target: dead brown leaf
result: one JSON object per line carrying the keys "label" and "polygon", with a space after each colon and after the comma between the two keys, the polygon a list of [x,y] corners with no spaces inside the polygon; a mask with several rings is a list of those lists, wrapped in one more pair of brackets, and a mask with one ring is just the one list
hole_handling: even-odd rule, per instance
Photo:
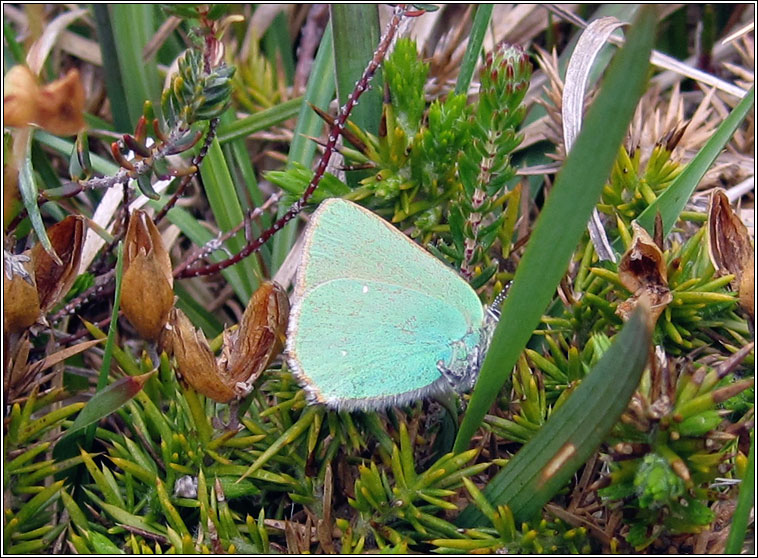
{"label": "dead brown leaf", "polygon": [[622,257],[618,269],[619,278],[624,287],[632,293],[631,297],[617,306],[617,314],[626,320],[643,298],[650,309],[651,326],[655,323],[660,315],[673,298],[668,286],[666,264],[661,250],[643,227],[634,222],[632,224],[634,234],[631,246]]}
{"label": "dead brown leaf", "polygon": [[709,240],[709,255],[714,266],[720,274],[732,274],[736,276],[731,286],[738,291],[738,303],[754,319],[754,251],[748,230],[737,215],[732,209],[726,194],[722,189],[718,188],[712,191],[709,206],[708,228]]}

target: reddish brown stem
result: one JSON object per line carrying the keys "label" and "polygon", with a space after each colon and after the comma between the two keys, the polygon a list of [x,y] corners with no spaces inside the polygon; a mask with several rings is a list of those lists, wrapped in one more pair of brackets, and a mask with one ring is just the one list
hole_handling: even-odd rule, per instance
{"label": "reddish brown stem", "polygon": [[[206,156],[212,142],[215,138],[219,121],[219,118],[214,118],[209,121],[209,126],[204,139],[203,145],[197,155],[192,159],[191,164],[196,167],[199,173],[200,165]],[[167,213],[177,202],[192,179],[194,174],[183,177],[172,197],[168,201],[155,216],[154,221],[157,224],[164,218]]]}
{"label": "reddish brown stem", "polygon": [[256,251],[275,234],[280,230],[301,211],[321,181],[336,146],[337,140],[344,129],[347,121],[360,96],[368,89],[370,82],[385,56],[404,17],[421,15],[424,11],[411,10],[405,5],[398,5],[395,9],[386,31],[379,44],[373,56],[346,102],[341,108],[331,127],[326,145],[313,177],[301,197],[268,229],[252,242],[248,244],[238,253],[230,258],[210,265],[194,267],[176,268],[174,275],[178,278],[187,278],[215,274],[239,262]]}

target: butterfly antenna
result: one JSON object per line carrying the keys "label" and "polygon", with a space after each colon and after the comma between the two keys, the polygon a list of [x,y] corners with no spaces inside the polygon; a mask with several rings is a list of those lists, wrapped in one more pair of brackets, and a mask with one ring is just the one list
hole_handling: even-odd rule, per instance
{"label": "butterfly antenna", "polygon": [[488,306],[487,311],[497,320],[499,320],[501,313],[501,308],[504,301],[508,293],[510,286],[509,282],[500,292],[496,297],[491,305]]}

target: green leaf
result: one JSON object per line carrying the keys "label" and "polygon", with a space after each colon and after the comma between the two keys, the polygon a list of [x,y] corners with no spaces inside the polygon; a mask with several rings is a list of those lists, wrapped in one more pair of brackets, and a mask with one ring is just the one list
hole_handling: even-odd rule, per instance
{"label": "green leaf", "polygon": [[589,111],[581,132],[557,178],[534,228],[525,253],[518,267],[468,408],[453,449],[459,453],[466,447],[496,397],[554,294],[608,177],[638,101],[645,87],[649,57],[653,44],[656,16],[653,6],[646,6],[630,31],[625,47],[619,51],[610,67],[603,86]]}
{"label": "green leaf", "polygon": [[724,120],[697,154],[664,192],[640,214],[637,221],[652,235],[656,214],[660,212],[663,223],[663,231],[664,237],[668,235],[676,222],[695,188],[747,115],[754,103],[754,96],[755,88],[754,85],[740,102]]}
{"label": "green leaf", "polygon": [[95,553],[100,554],[107,555],[124,554],[124,551],[113,543],[108,537],[96,531],[93,530],[88,532],[89,540]]}
{"label": "green leaf", "polygon": [[303,105],[303,97],[297,97],[243,118],[236,118],[231,124],[219,126],[217,137],[218,141],[223,144],[238,139],[243,139],[256,132],[268,129],[296,116]]}
{"label": "green leaf", "polygon": [[24,527],[26,523],[30,521],[54,499],[57,499],[60,495],[60,491],[65,481],[57,481],[48,486],[41,491],[24,504],[15,515],[9,516],[4,533],[4,537],[7,547],[7,542],[10,538],[11,534]]}
{"label": "green leaf", "polygon": [[165,525],[158,525],[150,523],[144,518],[130,513],[117,506],[104,502],[99,502],[99,506],[115,520],[119,523],[126,525],[160,536],[165,536]]}
{"label": "green leaf", "polygon": [[[607,352],[560,408],[555,411],[540,430],[491,481],[482,493],[493,506],[508,505],[518,523],[529,520],[546,504],[596,449],[617,421],[637,387],[648,357],[651,333],[647,326],[648,314],[644,308],[639,307],[619,334]],[[457,525],[465,527],[480,525],[484,517],[475,507],[469,506],[458,518]]]}
{"label": "green leaf", "polygon": [[59,440],[54,449],[53,454],[57,461],[76,455],[78,451],[76,439],[84,434],[85,428],[113,413],[130,400],[141,390],[146,382],[155,373],[154,371],[143,375],[122,377],[94,395],[81,411],[72,425],[66,430],[66,434]]}
{"label": "green leaf", "polygon": [[[344,105],[372,57],[379,42],[379,23],[378,8],[376,4],[347,3],[330,5],[330,12],[334,36],[334,55],[338,98],[340,105]],[[352,112],[350,118],[359,128],[374,134],[378,133],[379,121],[381,116],[383,83],[382,73],[379,69],[372,79],[371,88],[361,96],[359,105]]]}
{"label": "green leaf", "polygon": [[754,490],[755,482],[755,437],[754,430],[751,434],[751,442],[745,474],[740,487],[737,505],[732,518],[732,522],[725,549],[725,554],[741,554],[746,541],[747,533],[747,528],[754,502],[755,494]]}
{"label": "green leaf", "polygon": [[467,93],[472,78],[476,67],[477,62],[482,51],[482,46],[486,32],[489,26],[493,9],[493,4],[480,4],[477,8],[469,37],[467,46],[456,83],[455,94]]}
{"label": "green leaf", "polygon": [[[39,241],[47,252],[59,266],[62,264],[47,236],[45,228],[37,202],[38,194],[38,189],[32,165],[31,152],[33,133],[33,128],[28,128],[22,133],[26,134],[26,139],[23,158],[19,172],[19,180],[18,185],[22,200],[34,230],[37,235]],[[21,135],[17,141],[22,139]]]}
{"label": "green leaf", "polygon": [[107,16],[115,47],[111,57],[103,57],[107,62],[104,66],[110,66],[112,61],[117,61],[116,67],[120,73],[119,78],[125,97],[127,121],[122,123],[124,132],[132,129],[142,114],[145,100],[151,100],[157,108],[159,104],[161,85],[155,59],[146,61],[142,55],[144,47],[152,38],[157,28],[154,17],[155,7],[151,4],[125,3],[107,5]]}
{"label": "green leaf", "polygon": [[[241,223],[245,217],[226,161],[218,141],[214,139],[200,168],[203,181],[203,186],[217,224],[222,231],[229,231]],[[229,268],[231,272],[237,274],[238,278],[237,283],[243,286],[244,290],[235,292],[241,301],[247,301],[257,287],[262,273],[255,257],[249,257]],[[233,254],[240,252],[246,244],[244,233],[240,232],[226,241],[226,245]]]}
{"label": "green leaf", "polygon": [[140,192],[150,199],[155,200],[160,199],[160,195],[153,189],[151,178],[149,174],[145,174],[137,176],[137,182]]}
{"label": "green leaf", "polygon": [[222,322],[215,316],[205,308],[203,304],[194,297],[192,292],[187,290],[181,281],[174,284],[174,291],[178,299],[175,305],[186,314],[195,327],[199,327],[205,333],[206,337],[210,339],[214,338],[222,332],[224,328]]}
{"label": "green leaf", "polygon": [[109,5],[102,3],[93,3],[93,10],[99,45],[103,59],[108,61],[103,67],[105,84],[116,130],[125,132],[131,129],[132,125],[127,102],[127,92],[122,80],[122,74],[119,63],[118,51],[109,12]]}
{"label": "green leaf", "polygon": [[[318,115],[310,108],[310,104],[323,109],[327,108],[335,92],[332,24],[329,22],[320,43],[306,88],[305,95],[297,119],[297,123],[288,157],[288,166],[298,163],[306,167],[310,168],[316,145],[308,136],[314,137],[319,135],[322,128],[322,122]],[[293,221],[289,223],[277,233],[273,240],[271,266],[272,275],[281,266],[288,254],[293,243],[297,229],[297,223]],[[278,215],[281,216],[288,208],[280,206]]]}

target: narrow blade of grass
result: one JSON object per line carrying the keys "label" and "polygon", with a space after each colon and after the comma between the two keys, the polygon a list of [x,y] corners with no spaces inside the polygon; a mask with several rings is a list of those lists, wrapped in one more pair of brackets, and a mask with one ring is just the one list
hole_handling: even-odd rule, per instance
{"label": "narrow blade of grass", "polygon": [[[308,81],[303,101],[300,106],[295,130],[288,157],[288,166],[298,163],[310,168],[317,145],[307,137],[318,137],[324,124],[319,116],[310,108],[310,104],[326,110],[335,93],[333,43],[331,21],[327,26],[318,49]],[[293,243],[297,229],[297,222],[290,222],[276,234],[273,241],[271,263],[271,274],[275,273],[284,261]],[[289,208],[279,207],[280,216]]]}
{"label": "narrow blade of grass", "polygon": [[[217,140],[214,140],[200,168],[204,188],[218,227],[223,231],[229,231],[241,223],[245,217],[227,164]],[[243,286],[243,290],[238,292],[235,287],[235,292],[241,301],[247,301],[258,285],[261,274],[256,257],[245,259],[229,268],[234,273],[238,275],[237,284]],[[244,232],[240,231],[237,235],[227,240],[226,245],[231,253],[235,254],[241,251],[245,245]]]}
{"label": "narrow blade of grass", "polygon": [[476,67],[477,62],[482,50],[483,41],[490,22],[493,9],[493,4],[481,4],[477,7],[469,37],[467,46],[456,83],[455,93],[459,94],[467,92]]}
{"label": "narrow blade of grass", "polygon": [[[376,4],[347,3],[330,5],[330,12],[334,35],[334,55],[338,98],[341,105],[347,102],[348,95],[352,93],[365,68],[371,59],[379,41],[379,25],[378,8]],[[363,130],[377,134],[382,107],[383,78],[380,69],[373,78],[370,89],[361,96],[360,103],[351,114],[351,120]]]}
{"label": "narrow blade of grass", "polygon": [[155,20],[155,6],[151,4],[125,3],[107,5],[109,22],[116,48],[114,58],[105,60],[118,60],[118,69],[120,73],[120,82],[124,92],[128,119],[122,131],[131,130],[136,124],[143,111],[144,101],[152,100],[156,111],[160,110],[160,97],[161,85],[155,60],[144,61],[142,53],[144,47],[152,37],[156,29]]}
{"label": "narrow blade of grass", "polygon": [[303,97],[298,97],[284,102],[241,119],[234,119],[234,121],[228,124],[224,124],[219,127],[217,137],[219,142],[223,144],[239,139],[243,139],[250,135],[259,131],[266,130],[296,116],[301,109],[303,102]]}
{"label": "narrow blade of grass", "polygon": [[110,21],[109,8],[107,4],[93,3],[93,9],[99,44],[102,52],[103,60],[108,60],[108,64],[103,64],[104,80],[114,122],[115,128],[124,132],[130,130],[132,125],[130,120],[125,88],[122,81],[122,76],[113,28]]}
{"label": "narrow blade of grass", "polygon": [[744,119],[754,104],[754,85],[747,94],[719,126],[716,131],[687,166],[664,192],[649,206],[641,214],[636,221],[652,235],[656,214],[660,212],[663,223],[663,232],[664,236],[668,235],[698,184]]}
{"label": "narrow blade of grass", "polygon": [[[195,246],[203,246],[214,238],[214,235],[203,225],[199,222],[187,211],[181,208],[174,207],[167,213],[167,217],[171,223],[179,227],[183,234],[189,238]],[[236,265],[223,270],[221,273],[225,280],[230,284],[241,300],[249,300],[250,294],[244,295],[250,288],[248,281],[243,281],[240,272],[236,269]],[[227,258],[226,252],[217,251],[207,258],[210,261],[217,262]]]}
{"label": "narrow blade of grass", "polygon": [[174,291],[178,298],[177,307],[183,311],[190,319],[193,324],[203,330],[208,338],[213,338],[220,334],[223,330],[223,324],[211,313],[206,310],[201,302],[194,298],[190,292],[183,287],[183,282],[177,282],[174,286]]}
{"label": "narrow blade of grass", "polygon": [[134,397],[143,387],[146,382],[155,372],[137,376],[129,376],[121,378],[100,391],[90,399],[55,447],[53,454],[58,461],[75,455],[77,446],[75,440],[82,434],[84,429],[114,412]]}
{"label": "narrow blade of grass", "polygon": [[563,275],[593,208],[599,197],[646,82],[649,55],[653,44],[656,16],[654,8],[646,6],[631,29],[625,46],[614,58],[601,91],[589,111],[583,128],[562,169],[539,217],[503,308],[502,314],[454,446],[456,453],[464,450],[496,397],[554,294],[556,286]]}
{"label": "narrow blade of grass", "polygon": [[[647,325],[648,317],[644,308],[639,307],[605,354],[561,407],[556,410],[540,430],[492,480],[484,491],[484,495],[493,506],[508,505],[518,523],[532,518],[555,494],[587,459],[602,441],[625,409],[638,384],[648,358],[651,332]],[[460,516],[457,523],[465,527],[477,526],[485,515],[473,506],[469,506]]]}
{"label": "narrow blade of grass", "polygon": [[21,135],[14,141],[23,143],[24,150],[18,180],[18,185],[22,200],[30,221],[39,241],[50,256],[60,264],[59,258],[55,252],[47,235],[38,204],[37,205],[38,189],[37,184],[34,174],[31,155],[31,150],[33,133],[32,128],[28,128],[20,132]]}
{"label": "narrow blade of grass", "polygon": [[744,477],[740,486],[737,506],[732,517],[732,523],[725,547],[724,554],[741,554],[746,540],[748,523],[750,518],[750,512],[754,505],[755,491],[754,493],[755,481],[755,438],[753,433]]}

